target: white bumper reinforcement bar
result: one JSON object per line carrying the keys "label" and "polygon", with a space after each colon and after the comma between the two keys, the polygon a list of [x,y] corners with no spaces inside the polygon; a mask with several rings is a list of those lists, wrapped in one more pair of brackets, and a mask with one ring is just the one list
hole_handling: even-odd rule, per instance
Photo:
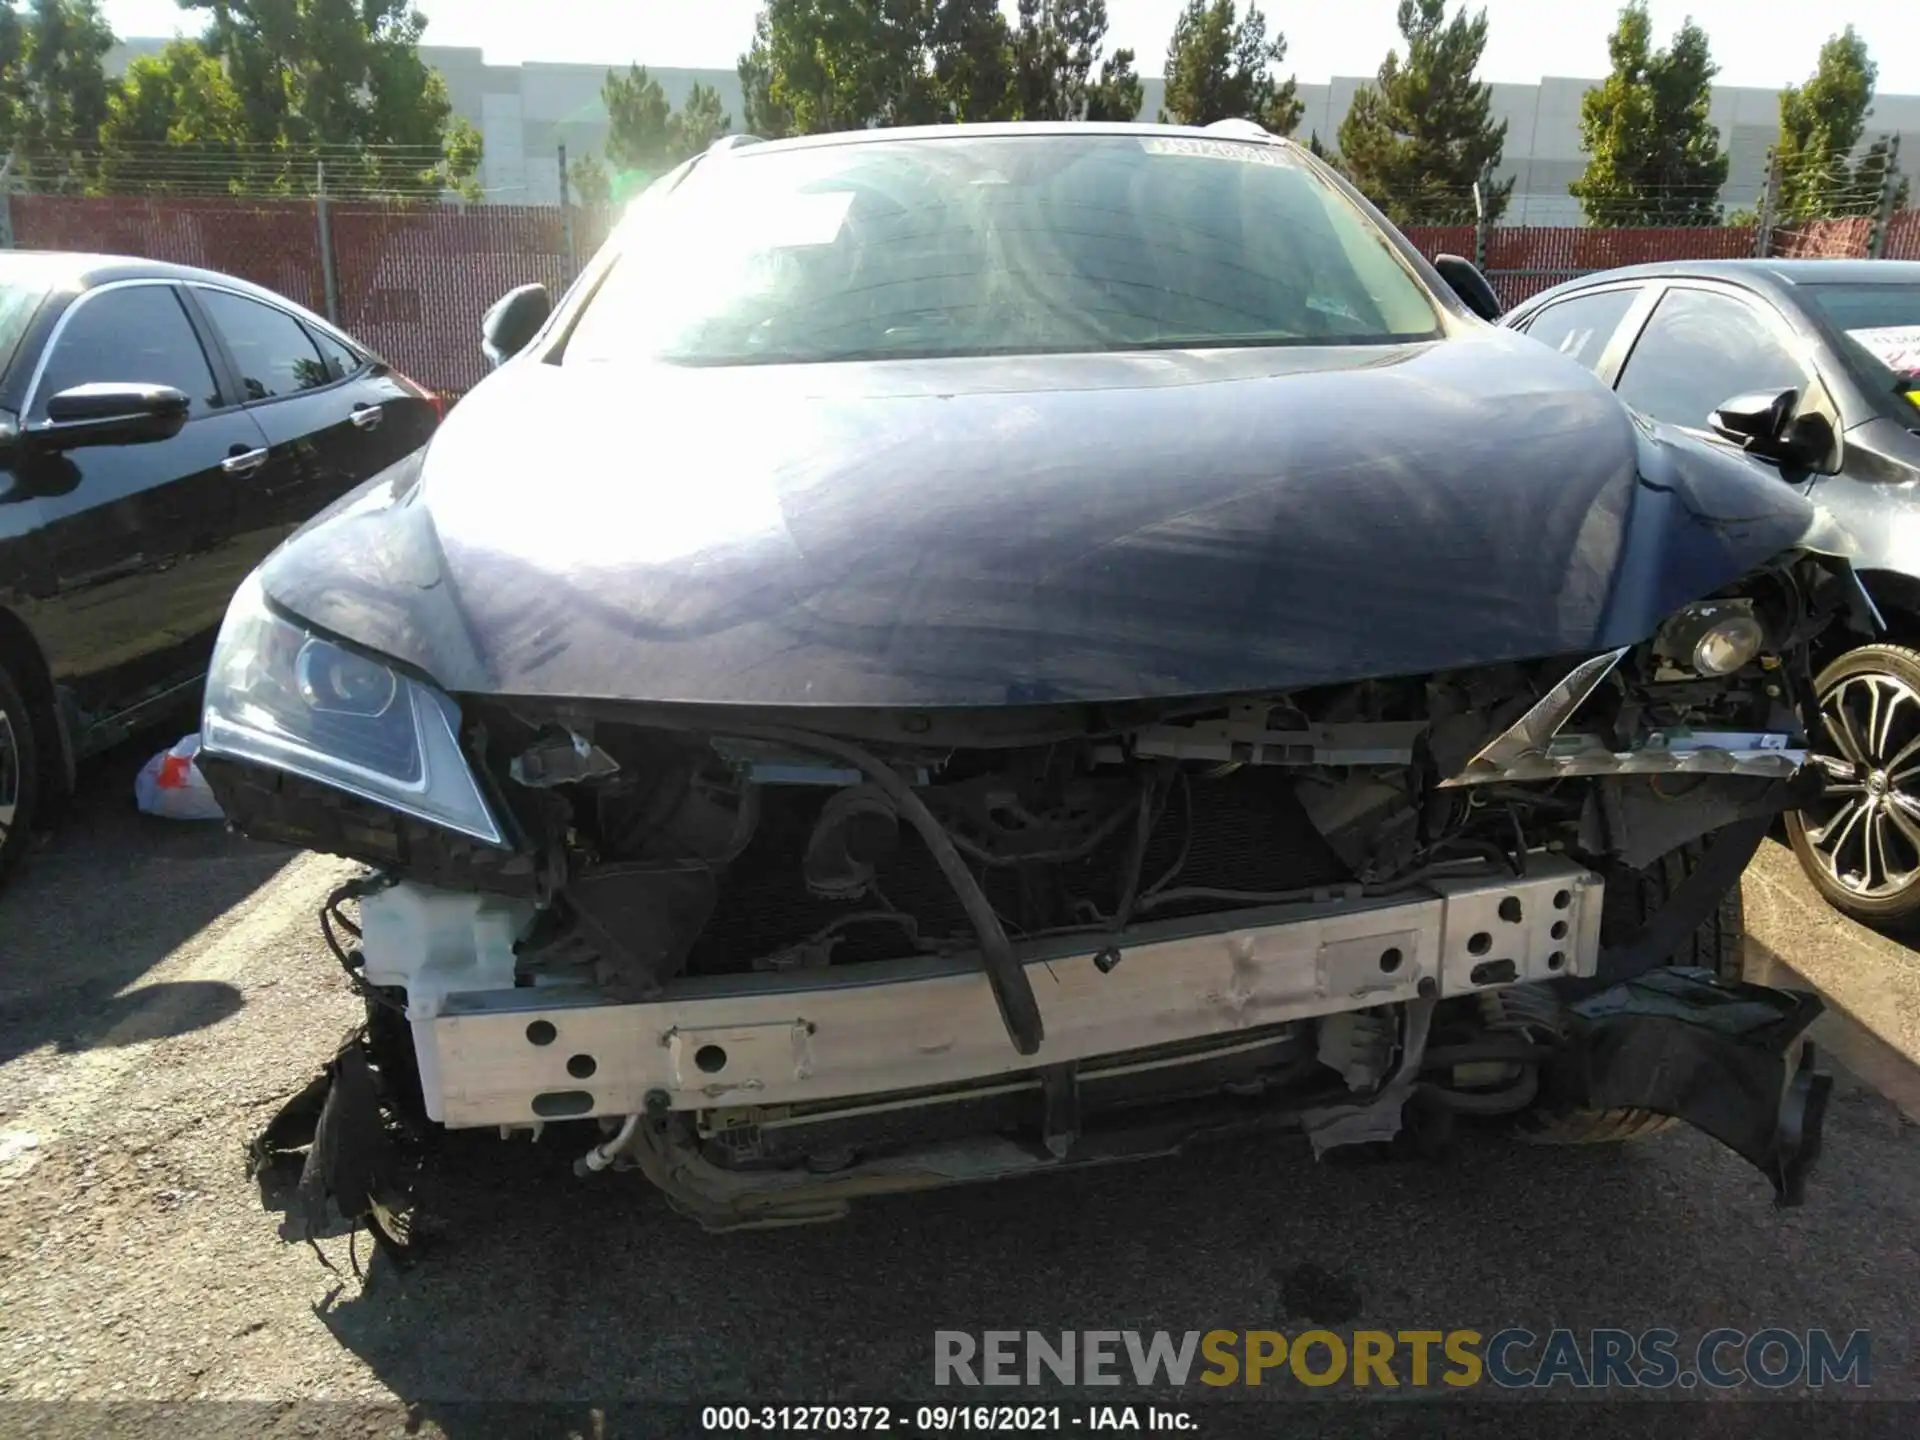
{"label": "white bumper reinforcement bar", "polygon": [[589,987],[512,987],[511,938],[528,917],[497,902],[404,884],[362,902],[368,979],[406,987],[428,1113],[450,1127],[525,1125],[545,1120],[630,1114],[660,1103],[679,1110],[831,1100],[968,1081],[1377,1005],[1595,971],[1603,890],[1601,878],[1558,857],[1535,854],[1524,878],[1439,880],[1395,899],[1349,900],[1146,925],[1089,949],[1085,937],[1022,948],[1045,1020],[1046,1040],[1038,1055],[1023,1058],[1011,1047],[984,972],[967,956],[853,965],[809,973],[682,979],[650,1002],[607,1004]]}

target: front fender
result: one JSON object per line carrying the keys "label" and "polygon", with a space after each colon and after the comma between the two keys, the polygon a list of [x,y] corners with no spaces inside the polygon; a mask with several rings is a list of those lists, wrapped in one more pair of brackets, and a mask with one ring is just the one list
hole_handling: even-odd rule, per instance
{"label": "front fender", "polygon": [[1789,549],[1829,549],[1828,526],[1819,509],[1768,466],[1731,450],[1636,416],[1634,422],[1639,454],[1639,479],[1625,515],[1619,559],[1601,629],[1605,645],[1625,645],[1645,640],[1677,607],[1721,590]]}

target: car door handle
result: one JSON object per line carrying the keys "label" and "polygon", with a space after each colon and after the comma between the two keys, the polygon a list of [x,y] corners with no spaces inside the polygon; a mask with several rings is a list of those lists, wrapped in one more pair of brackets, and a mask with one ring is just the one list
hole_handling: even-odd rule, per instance
{"label": "car door handle", "polygon": [[231,455],[221,462],[222,468],[226,473],[234,475],[244,475],[253,473],[262,467],[269,457],[269,450],[265,448],[256,448]]}
{"label": "car door handle", "polygon": [[362,403],[354,406],[350,415],[351,423],[363,430],[372,430],[380,424],[384,413],[383,408],[378,405]]}

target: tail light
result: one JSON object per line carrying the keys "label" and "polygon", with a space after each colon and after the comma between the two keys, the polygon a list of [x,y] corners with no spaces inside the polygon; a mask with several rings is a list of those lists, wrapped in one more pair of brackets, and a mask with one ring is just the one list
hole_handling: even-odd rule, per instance
{"label": "tail light", "polygon": [[400,381],[416,390],[433,405],[436,415],[436,424],[444,420],[446,411],[445,401],[438,393],[414,380],[396,369],[393,374]]}

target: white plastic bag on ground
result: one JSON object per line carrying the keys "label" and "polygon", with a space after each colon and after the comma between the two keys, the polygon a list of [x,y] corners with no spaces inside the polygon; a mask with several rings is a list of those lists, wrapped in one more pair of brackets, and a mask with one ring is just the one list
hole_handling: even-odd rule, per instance
{"label": "white plastic bag on ground", "polygon": [[143,766],[136,779],[136,797],[139,809],[144,813],[177,820],[219,820],[225,817],[195,762],[201,740],[197,734],[183,739],[169,749],[155,756]]}

